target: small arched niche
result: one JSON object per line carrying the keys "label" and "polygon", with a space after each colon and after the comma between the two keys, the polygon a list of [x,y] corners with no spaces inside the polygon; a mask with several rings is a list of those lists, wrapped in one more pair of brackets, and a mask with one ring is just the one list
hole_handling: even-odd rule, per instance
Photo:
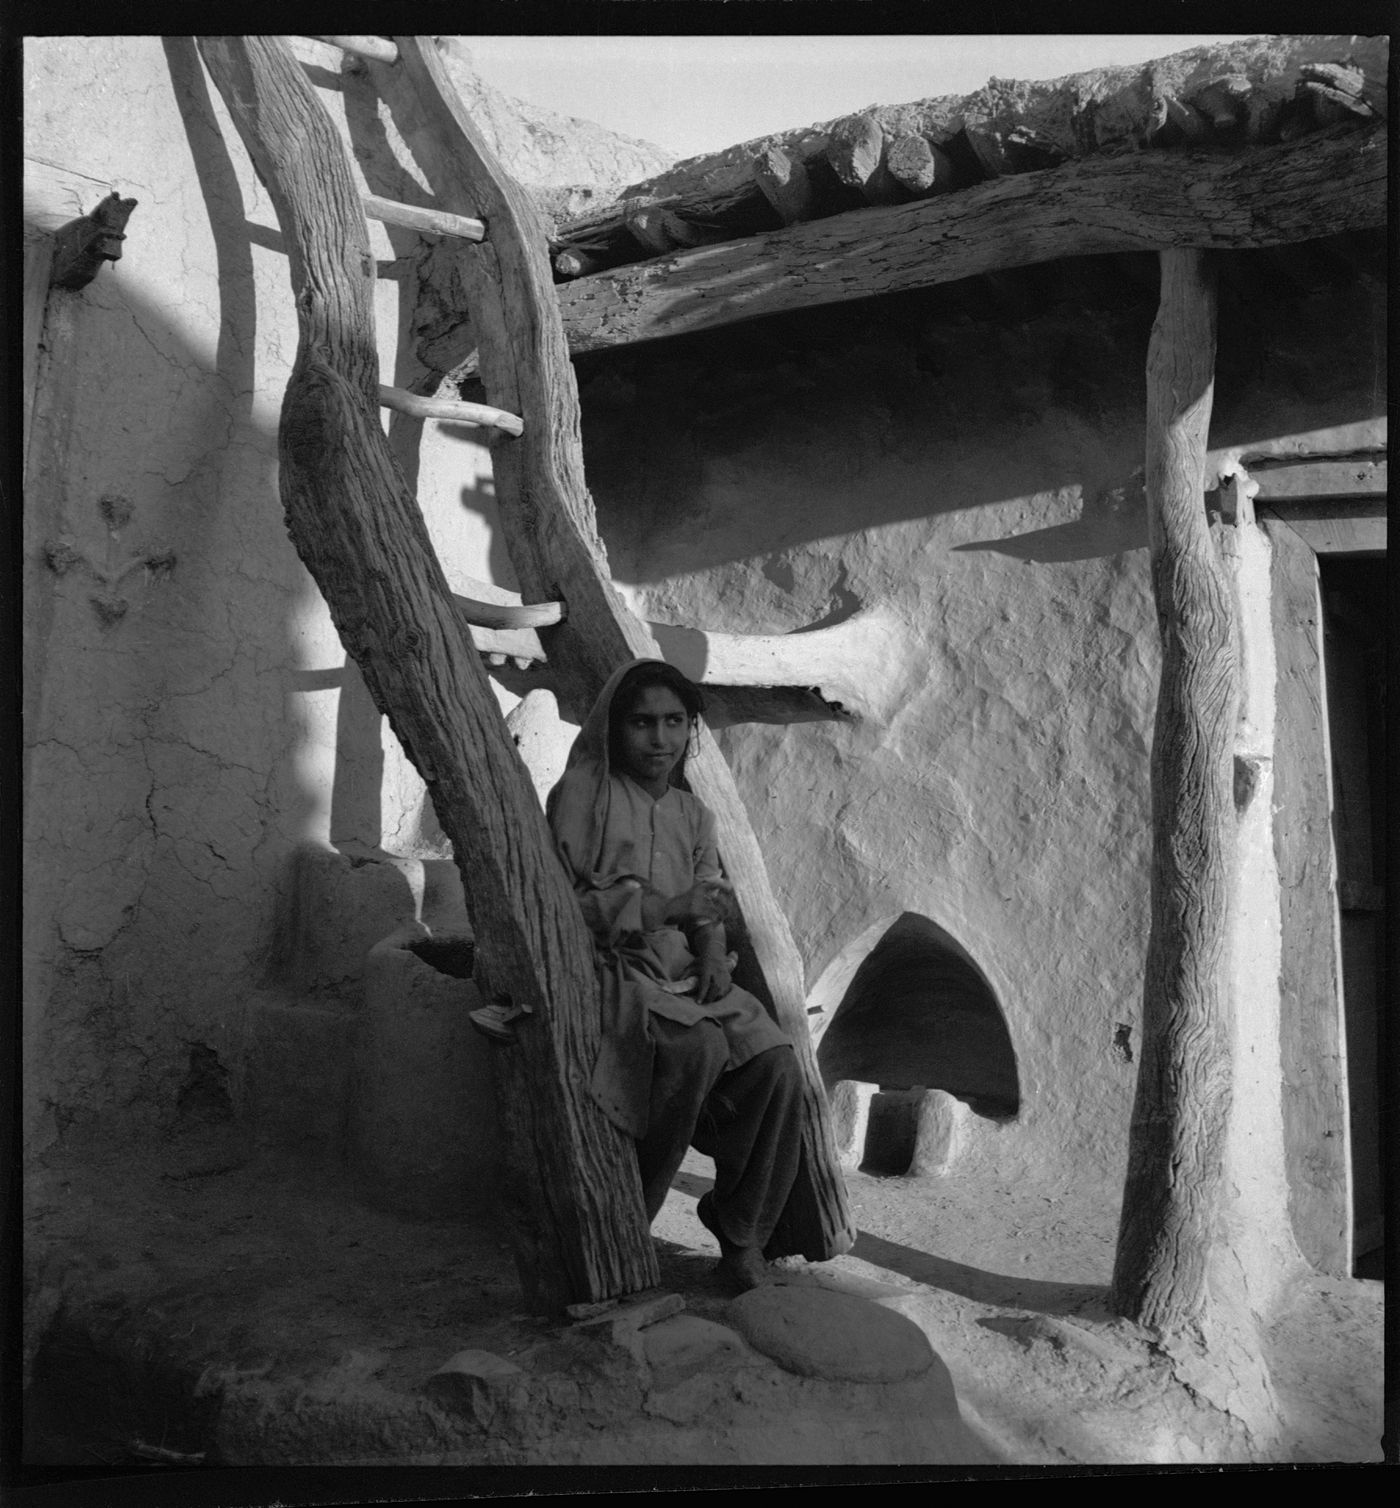
{"label": "small arched niche", "polygon": [[914,1156],[924,1098],[961,1101],[971,1113],[1001,1122],[1015,1117],[1021,1105],[1015,1053],[1001,1008],[989,981],[968,952],[944,929],[919,913],[905,912],[882,930],[874,927],[853,949],[869,948],[854,969],[849,949],[844,967],[828,970],[826,980],[840,988],[841,974],[850,980],[817,1043],[817,1062],[829,1094],[850,1114],[860,1100],[859,1150],[852,1159],[873,1173],[907,1173]]}

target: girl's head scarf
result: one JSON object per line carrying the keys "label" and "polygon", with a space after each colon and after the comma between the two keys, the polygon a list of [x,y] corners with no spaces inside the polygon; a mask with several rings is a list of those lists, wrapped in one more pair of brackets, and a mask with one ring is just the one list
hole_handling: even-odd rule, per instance
{"label": "girl's head scarf", "polygon": [[[549,794],[545,808],[562,858],[573,879],[599,889],[608,889],[620,876],[598,872],[608,811],[610,779],[609,732],[613,701],[623,677],[636,665],[665,662],[634,660],[619,667],[610,677],[577,735],[562,777]],[[623,967],[620,958],[599,953],[601,1041],[590,1079],[590,1092],[607,1117],[627,1135],[640,1139],[647,1131],[654,1047],[649,1034],[644,992]]]}
{"label": "girl's head scarf", "polygon": [[[595,874],[598,868],[607,813],[610,760],[610,728],[613,700],[624,677],[635,667],[666,663],[658,660],[638,659],[621,664],[610,676],[581,727],[568,756],[563,776],[550,792],[546,802],[546,813],[567,865],[574,874]],[[684,789],[683,760],[671,771],[670,784]]]}

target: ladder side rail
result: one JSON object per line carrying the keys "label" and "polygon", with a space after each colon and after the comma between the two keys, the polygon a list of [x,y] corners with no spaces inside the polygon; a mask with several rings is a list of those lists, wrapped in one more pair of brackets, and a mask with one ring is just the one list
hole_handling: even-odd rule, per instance
{"label": "ladder side rail", "polygon": [[[630,657],[662,657],[649,628],[631,612],[613,587],[584,476],[577,391],[547,254],[547,239],[531,202],[501,167],[472,122],[435,48],[427,37],[397,36],[398,61],[392,65],[369,63],[369,73],[444,210],[482,218],[491,229],[487,243],[455,248],[479,344],[480,371],[492,402],[522,416],[525,427],[520,439],[493,445],[492,453],[506,545],[526,598],[565,598],[567,620],[541,633],[553,668],[568,689],[579,717],[619,662]],[[850,1248],[854,1233],[834,1145],[827,1104],[808,1036],[803,962],[773,892],[751,824],[728,766],[711,738],[686,770],[693,790],[716,813],[720,845],[763,979],[755,993],[766,995],[805,1072],[803,1169],[770,1253],[792,1252],[820,1260]]]}
{"label": "ladder side rail", "polygon": [[499,1052],[526,1091],[499,1095],[504,1160],[501,1196],[508,1204],[521,1279],[530,1305],[549,1310],[638,1291],[659,1281],[632,1145],[596,1108],[576,1067],[597,1055],[599,1010],[593,946],[524,767],[504,725],[468,628],[453,598],[418,508],[381,428],[371,296],[375,271],[363,214],[342,140],[281,38],[199,38],[200,52],[275,203],[288,248],[300,340],[279,429],[280,486],[293,542],[324,595],[343,641],[427,787],[441,824],[453,844],[476,934],[478,966],[484,987],[535,1007],[513,1046]]}

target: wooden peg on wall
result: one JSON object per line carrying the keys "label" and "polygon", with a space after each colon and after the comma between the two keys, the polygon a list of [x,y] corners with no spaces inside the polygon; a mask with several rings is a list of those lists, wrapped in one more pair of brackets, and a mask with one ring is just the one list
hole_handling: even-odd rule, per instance
{"label": "wooden peg on wall", "polygon": [[81,290],[94,280],[104,261],[119,261],[126,223],[138,202],[135,198],[126,200],[113,191],[90,213],[60,228],[55,235],[50,286],[72,291]]}

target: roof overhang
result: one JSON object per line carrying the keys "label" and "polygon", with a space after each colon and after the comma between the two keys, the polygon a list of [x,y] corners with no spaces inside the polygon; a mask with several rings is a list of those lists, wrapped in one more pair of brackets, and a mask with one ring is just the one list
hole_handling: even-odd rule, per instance
{"label": "roof overhang", "polygon": [[1055,168],[992,180],[947,198],[860,210],[730,242],[682,251],[560,284],[557,290],[572,353],[692,332],[791,310],[897,292],[1061,258],[1171,248],[1247,249],[1279,246],[1386,224],[1387,145],[1384,123],[1358,128],[1342,126],[1300,140],[1223,156],[1206,152],[1089,158]]}

